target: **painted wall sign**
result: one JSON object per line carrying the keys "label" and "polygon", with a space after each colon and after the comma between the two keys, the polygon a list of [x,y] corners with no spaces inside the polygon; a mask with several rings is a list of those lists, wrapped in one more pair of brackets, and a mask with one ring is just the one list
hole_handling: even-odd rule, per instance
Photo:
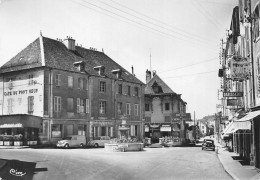
{"label": "painted wall sign", "polygon": [[24,90],[12,91],[4,92],[4,96],[11,96],[20,95],[29,94],[33,94],[38,93],[38,89],[27,89],[29,90]]}
{"label": "painted wall sign", "polygon": [[243,92],[223,92],[223,97],[243,97]]}

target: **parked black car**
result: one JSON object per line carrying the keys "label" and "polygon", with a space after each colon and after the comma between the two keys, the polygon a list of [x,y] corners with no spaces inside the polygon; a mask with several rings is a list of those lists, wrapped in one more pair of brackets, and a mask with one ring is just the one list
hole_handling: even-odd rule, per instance
{"label": "parked black car", "polygon": [[215,150],[214,140],[208,139],[204,139],[204,141],[202,145],[202,150],[207,149],[212,149],[214,152]]}

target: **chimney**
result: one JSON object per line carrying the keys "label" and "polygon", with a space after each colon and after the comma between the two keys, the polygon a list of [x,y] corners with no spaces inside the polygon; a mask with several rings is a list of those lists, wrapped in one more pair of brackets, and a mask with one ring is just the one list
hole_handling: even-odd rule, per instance
{"label": "chimney", "polygon": [[135,75],[134,72],[134,68],[132,64],[131,70],[132,68],[132,75],[136,76]]}
{"label": "chimney", "polygon": [[66,40],[65,38],[63,42],[68,49],[74,51],[75,51],[75,41],[76,40],[72,39],[72,37],[67,36]]}
{"label": "chimney", "polygon": [[156,74],[156,71],[154,69],[153,74],[153,78]]}
{"label": "chimney", "polygon": [[146,73],[146,83],[148,83],[151,79],[151,70],[150,72],[147,68]]}

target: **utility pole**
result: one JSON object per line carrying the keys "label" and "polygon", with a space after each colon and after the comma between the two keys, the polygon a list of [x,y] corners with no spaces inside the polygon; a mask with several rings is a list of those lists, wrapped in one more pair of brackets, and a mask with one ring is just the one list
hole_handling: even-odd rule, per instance
{"label": "utility pole", "polygon": [[194,137],[196,143],[196,129],[195,116],[195,110],[194,113]]}

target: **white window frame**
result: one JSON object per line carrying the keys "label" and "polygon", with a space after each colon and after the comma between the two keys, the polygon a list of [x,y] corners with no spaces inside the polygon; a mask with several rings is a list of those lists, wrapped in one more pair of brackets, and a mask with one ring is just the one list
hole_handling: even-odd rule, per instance
{"label": "white window frame", "polygon": [[99,86],[99,92],[104,93],[106,90],[106,82],[104,81],[100,81]]}
{"label": "white window frame", "polygon": [[61,97],[59,96],[54,96],[54,112],[61,112]]}
{"label": "white window frame", "polygon": [[84,100],[82,99],[80,99],[80,113],[84,113]]}
{"label": "white window frame", "polygon": [[127,115],[131,115],[131,104],[130,103],[126,103],[126,113]]}
{"label": "white window frame", "polygon": [[34,96],[28,96],[28,112],[31,113],[34,111]]}
{"label": "white window frame", "polygon": [[137,116],[139,115],[139,104],[134,104],[134,115]]}
{"label": "white window frame", "polygon": [[77,113],[84,113],[84,100],[79,98],[77,98]]}
{"label": "white window frame", "polygon": [[56,74],[55,77],[55,85],[57,86],[61,86],[61,74]]}

